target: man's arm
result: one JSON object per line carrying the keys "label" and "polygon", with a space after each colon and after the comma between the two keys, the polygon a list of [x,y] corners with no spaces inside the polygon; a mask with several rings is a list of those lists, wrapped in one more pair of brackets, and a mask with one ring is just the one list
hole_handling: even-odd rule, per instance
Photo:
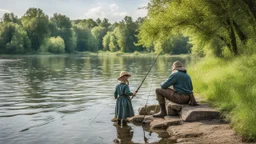
{"label": "man's arm", "polygon": [[171,74],[167,80],[163,83],[161,84],[161,88],[164,89],[166,89],[172,85],[177,81],[175,77],[175,74]]}

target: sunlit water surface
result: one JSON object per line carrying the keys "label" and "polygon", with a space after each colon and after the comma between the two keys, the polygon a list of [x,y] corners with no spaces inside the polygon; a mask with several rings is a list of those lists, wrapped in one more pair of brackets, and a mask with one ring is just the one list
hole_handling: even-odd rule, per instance
{"label": "sunlit water surface", "polygon": [[[94,56],[64,55],[62,56],[0,56],[0,143],[3,144],[66,144],[72,143],[73,144],[110,144],[116,139],[120,141],[126,141],[132,143],[144,143],[143,131],[141,126],[135,126],[131,124],[124,128],[116,127],[111,120],[114,116],[115,102],[113,94],[115,86],[118,84],[117,78],[121,70],[125,70],[131,73],[130,84],[131,90],[135,91],[151,66],[156,56]],[[160,57],[157,61],[141,88],[137,95],[132,101],[135,113],[138,113],[138,108],[144,105],[149,95],[148,104],[156,104],[154,89],[170,75],[172,61],[179,60],[186,64],[190,63],[191,57]],[[149,142],[162,143],[163,139],[156,134],[146,131],[145,135]]]}

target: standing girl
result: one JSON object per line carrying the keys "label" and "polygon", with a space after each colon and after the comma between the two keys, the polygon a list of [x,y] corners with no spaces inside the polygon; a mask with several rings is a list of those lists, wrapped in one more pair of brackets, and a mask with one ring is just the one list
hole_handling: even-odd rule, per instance
{"label": "standing girl", "polygon": [[129,88],[129,83],[128,78],[132,76],[127,72],[125,71],[121,71],[120,75],[118,78],[118,79],[120,82],[116,87],[114,94],[116,100],[115,115],[115,116],[118,120],[118,124],[120,125],[122,121],[122,124],[125,124],[125,120],[129,117],[130,117],[134,116],[134,112],[131,101],[129,96],[135,96],[136,94],[136,92],[131,92]]}

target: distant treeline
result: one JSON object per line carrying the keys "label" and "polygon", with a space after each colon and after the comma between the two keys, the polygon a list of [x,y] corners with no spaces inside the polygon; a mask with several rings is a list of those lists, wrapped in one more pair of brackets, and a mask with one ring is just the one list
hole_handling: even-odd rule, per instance
{"label": "distant treeline", "polygon": [[[115,51],[128,52],[152,52],[156,51],[153,46],[145,48],[138,44],[138,38],[136,37],[138,33],[138,29],[146,18],[139,18],[134,22],[130,16],[125,16],[123,20],[119,22],[111,23],[105,18],[101,20],[99,18],[94,21],[93,19],[71,20],[67,16],[55,13],[50,19],[40,8],[29,8],[26,12],[20,19],[12,13],[5,13],[0,24],[0,53],[9,54],[38,53],[42,52],[61,53],[72,53],[76,51],[87,51],[91,52],[106,51],[117,52]],[[162,53],[173,53],[171,54],[189,53],[191,46],[188,42],[188,38],[181,35],[170,38],[163,43],[161,43]]]}

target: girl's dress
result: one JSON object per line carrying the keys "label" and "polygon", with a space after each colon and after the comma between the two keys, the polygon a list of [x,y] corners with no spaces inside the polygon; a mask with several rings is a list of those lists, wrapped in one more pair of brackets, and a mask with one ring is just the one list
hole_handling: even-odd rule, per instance
{"label": "girl's dress", "polygon": [[133,94],[130,90],[128,85],[124,83],[121,83],[116,86],[115,92],[114,94],[115,98],[117,98],[116,102],[115,113],[115,117],[120,120],[122,119],[126,119],[128,117],[132,117],[134,116],[134,112],[131,101],[129,96],[133,95]]}

